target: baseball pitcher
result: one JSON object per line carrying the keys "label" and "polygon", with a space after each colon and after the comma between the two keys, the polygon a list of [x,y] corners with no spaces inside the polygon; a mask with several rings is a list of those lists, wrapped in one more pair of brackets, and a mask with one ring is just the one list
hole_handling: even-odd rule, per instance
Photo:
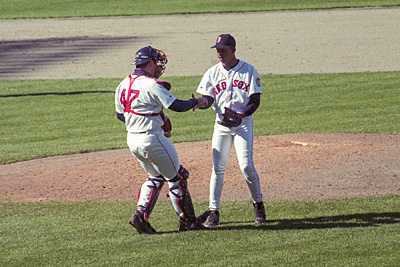
{"label": "baseball pitcher", "polygon": [[210,183],[210,196],[209,211],[206,212],[207,219],[204,225],[210,227],[218,225],[219,221],[220,200],[223,186],[224,176],[230,152],[233,144],[234,144],[240,168],[246,181],[252,197],[256,225],[257,224],[265,223],[265,211],[260,188],[259,176],[254,165],[253,156],[253,121],[252,114],[256,111],[260,104],[260,96],[262,92],[261,84],[258,72],[253,66],[241,60],[237,59],[235,55],[236,47],[236,42],[233,36],[229,34],[222,34],[218,36],[216,44],[210,48],[216,48],[218,58],[220,62],[208,70],[204,75],[196,91],[208,100],[208,104],[205,108],[209,108],[213,103],[213,108],[216,113],[216,118],[212,142],[213,165]]}

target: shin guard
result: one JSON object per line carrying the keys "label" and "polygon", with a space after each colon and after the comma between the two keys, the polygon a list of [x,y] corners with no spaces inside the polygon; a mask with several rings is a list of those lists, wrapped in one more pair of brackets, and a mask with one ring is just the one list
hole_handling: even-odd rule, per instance
{"label": "shin guard", "polygon": [[144,220],[147,221],[154,207],[159,196],[161,190],[165,182],[164,178],[160,178],[156,177],[158,178],[148,178],[142,186],[139,192],[137,209],[144,213]]}
{"label": "shin guard", "polygon": [[192,223],[196,222],[196,218],[194,208],[190,194],[187,187],[187,180],[181,180],[180,182],[181,188],[183,195],[179,198],[178,203],[184,215],[184,219],[190,223]]}
{"label": "shin guard", "polygon": [[170,187],[171,199],[177,213],[180,217],[180,224],[179,231],[196,230],[201,230],[202,226],[196,222],[195,212],[192,200],[188,188],[187,184],[187,180],[189,176],[189,172],[182,166],[181,166],[178,172],[177,176],[169,181]]}

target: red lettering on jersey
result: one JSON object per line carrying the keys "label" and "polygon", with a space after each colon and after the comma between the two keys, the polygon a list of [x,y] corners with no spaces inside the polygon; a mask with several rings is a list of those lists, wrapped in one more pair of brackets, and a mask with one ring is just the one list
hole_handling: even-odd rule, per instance
{"label": "red lettering on jersey", "polygon": [[215,95],[217,95],[219,93],[214,86],[213,90]]}
{"label": "red lettering on jersey", "polygon": [[237,87],[238,85],[238,80],[234,80],[233,83],[233,87]]}
{"label": "red lettering on jersey", "polygon": [[222,82],[221,84],[222,90],[226,90],[226,82]]}
{"label": "red lettering on jersey", "polygon": [[238,87],[238,88],[243,90],[248,91],[249,86],[250,85],[242,81],[236,80],[234,80],[233,83],[233,87]]}
{"label": "red lettering on jersey", "polygon": [[[220,84],[218,84],[214,87],[213,91],[214,89],[214,94],[216,95],[220,93],[222,90]],[[225,86],[226,88],[226,85]]]}
{"label": "red lettering on jersey", "polygon": [[213,89],[215,95],[219,94],[222,91],[227,89],[227,85],[226,82],[221,82],[221,83],[216,85]]}

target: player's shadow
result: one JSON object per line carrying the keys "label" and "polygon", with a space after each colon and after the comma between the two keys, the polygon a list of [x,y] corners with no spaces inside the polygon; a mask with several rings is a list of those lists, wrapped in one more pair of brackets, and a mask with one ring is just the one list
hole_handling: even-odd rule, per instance
{"label": "player's shadow", "polygon": [[220,226],[211,229],[213,230],[241,230],[245,229],[262,230],[292,230],[296,229],[300,230],[307,229],[317,229],[340,228],[367,227],[377,227],[386,224],[396,224],[400,223],[400,212],[387,212],[385,213],[374,213],[356,214],[332,216],[320,217],[313,218],[293,219],[269,220],[264,224],[256,226],[253,221],[241,222],[221,222]]}
{"label": "player's shadow", "polygon": [[[385,224],[396,224],[400,223],[400,212],[388,212],[384,213],[376,213],[356,214],[320,217],[313,218],[293,219],[269,220],[264,224],[256,226],[253,221],[221,222],[219,226],[204,229],[206,231],[238,230],[278,231],[279,230],[294,230],[317,229],[343,228],[364,227],[378,227]],[[178,231],[169,231],[165,232],[157,232],[157,234],[165,234],[178,233]]]}

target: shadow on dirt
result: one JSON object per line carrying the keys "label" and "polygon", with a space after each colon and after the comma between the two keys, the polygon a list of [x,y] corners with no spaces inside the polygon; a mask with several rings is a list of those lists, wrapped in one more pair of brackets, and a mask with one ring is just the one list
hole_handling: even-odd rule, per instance
{"label": "shadow on dirt", "polygon": [[81,60],[88,55],[111,49],[138,41],[139,38],[134,36],[128,37],[92,37],[85,36],[81,37],[61,38],[32,39],[26,40],[0,41],[0,79],[4,79],[26,72],[34,72],[36,69],[56,65],[61,65],[66,61],[74,61]]}
{"label": "shadow on dirt", "polygon": [[88,94],[107,93],[115,93],[115,91],[107,91],[103,90],[105,91],[84,91],[66,92],[52,92],[38,93],[20,94],[2,95],[0,95],[0,98],[15,97],[35,96],[57,95],[73,95]]}

